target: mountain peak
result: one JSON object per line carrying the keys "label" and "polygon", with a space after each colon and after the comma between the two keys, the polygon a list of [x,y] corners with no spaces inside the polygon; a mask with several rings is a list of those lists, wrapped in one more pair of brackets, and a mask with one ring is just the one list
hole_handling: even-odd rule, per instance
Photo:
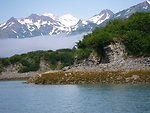
{"label": "mountain peak", "polygon": [[100,14],[105,13],[109,13],[111,15],[115,14],[110,10],[108,9],[105,9],[101,11]]}
{"label": "mountain peak", "polygon": [[66,14],[62,16],[59,18],[59,20],[60,22],[67,27],[70,27],[76,25],[78,23],[79,19],[76,18],[70,14]]}
{"label": "mountain peak", "polygon": [[54,20],[58,19],[57,18],[57,16],[51,13],[44,13],[43,16],[47,16],[53,19]]}
{"label": "mountain peak", "polygon": [[99,13],[100,14],[95,15],[91,18],[88,20],[91,22],[99,25],[100,24],[106,20],[112,17],[114,14],[111,10],[105,9],[103,10]]}
{"label": "mountain peak", "polygon": [[32,14],[27,18],[36,18],[40,16],[36,14]]}
{"label": "mountain peak", "polygon": [[60,17],[61,18],[65,18],[66,19],[70,18],[68,19],[77,19],[77,18],[68,13],[69,14],[66,14]]}
{"label": "mountain peak", "polygon": [[16,18],[12,17],[7,21],[7,23],[12,22],[18,22]]}

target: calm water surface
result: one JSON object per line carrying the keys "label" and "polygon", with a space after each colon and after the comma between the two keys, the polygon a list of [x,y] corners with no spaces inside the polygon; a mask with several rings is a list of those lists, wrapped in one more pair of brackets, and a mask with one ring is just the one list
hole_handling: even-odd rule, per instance
{"label": "calm water surface", "polygon": [[22,81],[7,81],[3,82],[0,82],[0,113],[150,113],[150,85],[112,85],[114,86],[108,85],[48,85],[42,86],[44,85],[39,85],[23,84]]}

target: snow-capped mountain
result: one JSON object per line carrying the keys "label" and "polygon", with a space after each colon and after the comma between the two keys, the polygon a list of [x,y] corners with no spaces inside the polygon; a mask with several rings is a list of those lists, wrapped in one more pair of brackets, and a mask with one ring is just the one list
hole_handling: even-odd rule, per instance
{"label": "snow-capped mountain", "polygon": [[[82,20],[75,17],[70,14],[66,14],[60,17],[57,16],[51,13],[45,13],[42,15],[32,14],[29,16],[25,18],[19,19],[13,18],[15,17],[10,18],[7,22],[0,25],[0,38],[22,38],[40,36],[47,35],[51,35],[63,33],[71,34],[76,31],[83,28],[82,32],[87,32],[91,30],[92,30],[91,24],[98,25],[107,19],[109,19],[113,13],[109,10],[103,10],[101,13],[95,16],[88,20]],[[83,30],[86,29],[87,26],[88,30]]]}
{"label": "snow-capped mountain", "polygon": [[80,20],[76,26],[74,28],[70,34],[74,34],[85,33],[91,32],[95,27],[101,26],[103,22],[106,22],[104,21],[111,19],[109,18],[113,17],[114,13],[111,11],[107,9],[103,10],[99,13],[100,14],[95,15],[89,19],[85,21]]}
{"label": "snow-capped mountain", "polygon": [[52,14],[44,14],[40,16],[41,15],[34,14],[32,14],[26,18],[19,19],[13,18],[15,17],[10,18],[7,22],[1,25],[0,26],[0,38],[18,38],[33,37],[43,35],[48,35],[59,34],[64,32],[68,32],[70,28],[70,25],[69,27],[62,24],[56,16]]}
{"label": "snow-capped mountain", "polygon": [[106,25],[107,23],[107,22],[111,21],[115,19],[125,19],[129,17],[133,14],[137,12],[150,12],[150,0],[147,0],[147,1],[140,3],[129,8],[122,11],[117,12],[119,13],[113,14],[113,12],[107,9],[104,10],[99,13],[100,14],[95,15],[91,18],[86,21],[87,22],[86,26],[85,24],[82,24],[78,27],[76,27],[76,30],[72,31],[72,34],[76,34],[86,32],[90,32],[96,27],[102,27]]}
{"label": "snow-capped mountain", "polygon": [[103,10],[100,12],[100,14],[94,16],[87,21],[94,23],[98,25],[105,21],[106,20],[112,17],[114,14],[113,12],[107,9]]}
{"label": "snow-capped mountain", "polygon": [[124,10],[119,12],[115,14],[113,14],[113,12],[107,9],[104,10],[99,13],[100,14],[95,15],[89,19],[85,20],[82,20],[75,17],[70,14],[67,14],[59,17],[51,13],[45,13],[42,15],[32,14],[29,16],[25,18],[19,19],[17,19],[13,17],[11,18],[5,23],[0,24],[0,38],[22,38],[40,36],[47,35],[51,35],[63,33],[72,34],[77,34],[85,32],[86,33],[90,32],[96,27],[100,27],[105,26],[108,21],[116,19],[125,19],[132,15],[133,13],[138,12],[150,12],[150,0],[148,0],[146,1],[141,3]]}

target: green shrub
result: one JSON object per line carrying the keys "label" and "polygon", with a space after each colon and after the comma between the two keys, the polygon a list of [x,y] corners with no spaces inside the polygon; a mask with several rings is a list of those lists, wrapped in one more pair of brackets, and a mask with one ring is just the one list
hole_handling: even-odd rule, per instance
{"label": "green shrub", "polygon": [[75,55],[78,59],[82,60],[88,58],[90,55],[92,51],[91,50],[91,49],[86,48],[84,49],[77,49],[75,53]]}
{"label": "green shrub", "polygon": [[24,66],[22,66],[19,70],[18,72],[21,73],[29,72],[30,71],[28,67]]}
{"label": "green shrub", "polygon": [[125,43],[126,49],[127,49],[129,54],[136,55],[137,57],[137,55],[139,56],[148,54],[148,51],[147,50],[150,45],[150,37],[146,36],[145,33],[144,33],[140,31],[129,31],[126,35],[126,36],[123,41],[124,45]]}
{"label": "green shrub", "polygon": [[5,67],[9,65],[10,65],[10,61],[9,58],[0,58],[0,64],[4,66]]}
{"label": "green shrub", "polygon": [[10,58],[10,62],[13,64],[18,62],[23,58],[19,55],[15,55],[11,57]]}
{"label": "green shrub", "polygon": [[4,69],[2,68],[4,67],[0,65],[0,74]]}

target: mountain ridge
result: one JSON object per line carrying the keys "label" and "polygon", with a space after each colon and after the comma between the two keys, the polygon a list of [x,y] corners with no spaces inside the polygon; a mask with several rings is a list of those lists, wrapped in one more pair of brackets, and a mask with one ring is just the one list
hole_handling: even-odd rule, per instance
{"label": "mountain ridge", "polygon": [[75,17],[70,14],[66,14],[60,17],[55,15],[56,14],[49,13],[45,13],[41,15],[33,14],[32,14],[25,18],[17,19],[13,17],[12,17],[5,23],[0,24],[0,39],[3,38],[23,38],[40,36],[47,35],[55,35],[59,34],[64,33],[71,35],[90,32],[97,27],[102,27],[106,25],[106,23],[112,20],[117,19],[125,19],[129,17],[133,14],[137,12],[150,12],[150,0],[146,0],[148,1],[145,1],[136,5],[132,6],[131,7],[118,12],[114,14],[111,10],[107,9],[102,10],[99,14],[97,14],[86,20],[79,19]]}
{"label": "mountain ridge", "polygon": [[148,1],[145,1],[136,5],[132,6],[129,8],[125,9],[121,11],[120,11],[113,16],[113,19],[125,19],[132,15],[133,13],[140,12],[150,12],[150,0],[146,0]]}
{"label": "mountain ridge", "polygon": [[[6,23],[0,24],[0,38],[4,38],[2,37],[9,38],[20,38],[33,37],[43,35],[53,35],[57,34],[64,33],[70,34],[78,28],[82,26],[85,26],[92,23],[98,25],[113,15],[112,11],[108,10],[103,10],[100,14],[96,15],[97,19],[96,18],[93,22],[91,18],[86,20],[82,20],[75,17],[70,14],[66,14],[62,16],[59,17],[51,13],[45,13],[41,15],[33,14],[32,14],[25,18],[17,19],[13,17],[10,18]],[[95,21],[100,21],[97,23],[95,23]],[[94,18],[95,16],[91,17]],[[110,12],[110,16],[109,14]]]}

